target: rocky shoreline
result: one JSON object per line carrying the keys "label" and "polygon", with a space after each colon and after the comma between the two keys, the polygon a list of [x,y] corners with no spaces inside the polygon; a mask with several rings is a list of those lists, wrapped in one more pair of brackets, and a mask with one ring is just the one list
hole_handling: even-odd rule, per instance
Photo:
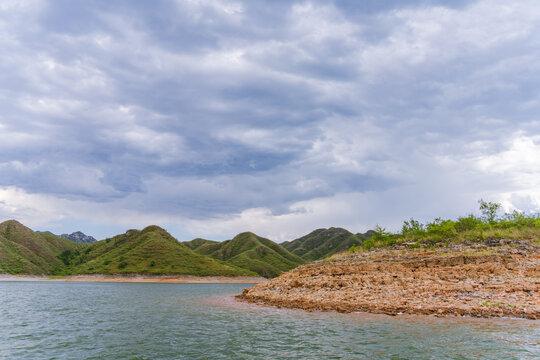
{"label": "rocky shoreline", "polygon": [[441,248],[433,250],[385,249],[340,257],[332,260],[318,261],[301,266],[266,282],[245,290],[238,298],[244,301],[281,307],[314,310],[332,310],[342,312],[366,312],[392,315],[407,314],[416,314],[442,316],[449,315],[477,317],[510,317],[532,319],[540,319],[540,247],[527,242],[515,244],[449,248]]}

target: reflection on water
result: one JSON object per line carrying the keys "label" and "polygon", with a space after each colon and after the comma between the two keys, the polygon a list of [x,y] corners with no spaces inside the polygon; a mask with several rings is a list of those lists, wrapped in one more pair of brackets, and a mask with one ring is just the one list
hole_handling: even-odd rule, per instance
{"label": "reflection on water", "polygon": [[280,309],[237,302],[232,295],[240,293],[247,284],[136,284],[17,282],[0,284],[0,359],[301,359],[514,359],[540,359],[540,321],[501,319],[439,318],[425,316],[391,316],[367,314],[346,314]]}

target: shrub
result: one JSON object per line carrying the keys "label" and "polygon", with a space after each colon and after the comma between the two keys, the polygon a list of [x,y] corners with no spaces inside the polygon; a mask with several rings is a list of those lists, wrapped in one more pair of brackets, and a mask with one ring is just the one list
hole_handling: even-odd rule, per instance
{"label": "shrub", "polygon": [[472,214],[471,214],[466,217],[459,217],[457,221],[455,223],[455,228],[458,232],[462,232],[470,230],[475,230],[478,225],[482,224],[482,220]]}
{"label": "shrub", "polygon": [[435,244],[441,242],[442,242],[445,240],[442,235],[436,234],[434,234],[430,236],[425,240],[426,243],[431,244]]}
{"label": "shrub", "polygon": [[365,240],[364,241],[362,245],[365,249],[370,249],[374,247],[375,245],[375,241],[373,237],[372,237]]}
{"label": "shrub", "polygon": [[123,269],[129,264],[125,261],[123,261],[119,263],[118,267],[119,269]]}
{"label": "shrub", "polygon": [[79,251],[80,250],[71,250],[70,249],[63,251],[60,255],[56,256],[67,266],[74,264],[79,264],[85,260],[83,256],[82,257]]}
{"label": "shrub", "polygon": [[457,232],[455,227],[455,223],[451,220],[444,220],[440,218],[436,218],[433,222],[427,224],[427,231],[428,235],[439,235],[444,238],[451,238],[457,236]]}
{"label": "shrub", "polygon": [[412,218],[408,221],[404,221],[402,228],[402,235],[406,236],[408,235],[421,236],[425,234],[425,229],[423,224],[422,224],[418,221]]}
{"label": "shrub", "polygon": [[375,228],[375,234],[369,239],[373,240],[374,245],[381,246],[388,246],[392,245],[396,243],[396,236],[378,225],[376,225]]}

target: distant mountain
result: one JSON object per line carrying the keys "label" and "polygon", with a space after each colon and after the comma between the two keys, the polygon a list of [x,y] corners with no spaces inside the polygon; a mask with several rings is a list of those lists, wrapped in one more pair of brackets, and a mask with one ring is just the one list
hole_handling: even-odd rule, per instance
{"label": "distant mountain", "polygon": [[48,232],[44,233],[37,233],[14,220],[11,220],[0,223],[0,272],[15,274],[37,274],[42,275],[53,274],[63,270],[64,265],[58,256],[65,251],[75,251],[83,246],[82,245],[56,236]]}
{"label": "distant mountain", "polygon": [[166,231],[158,226],[149,226],[142,230],[130,230],[125,233],[112,238],[88,244],[85,250],[68,259],[70,273],[77,274],[127,274],[131,273],[191,275],[202,276],[257,276],[254,272],[200,254],[179,242]]}
{"label": "distant mountain", "polygon": [[[181,244],[165,230],[157,226],[149,226],[142,230],[129,230],[125,233],[109,239],[87,243],[81,243],[60,237],[48,232],[35,232],[14,220],[0,223],[0,273],[58,275],[95,274],[129,274],[219,276],[255,276],[274,277],[303,263],[303,259],[291,253],[279,244],[249,232],[239,234],[231,240],[220,242],[202,239],[196,239]],[[75,232],[71,238],[81,241],[90,238],[80,232]]]}
{"label": "distant mountain", "polygon": [[60,237],[80,243],[92,243],[98,241],[93,237],[85,234],[79,231],[77,231],[70,234],[62,234],[58,236]]}
{"label": "distant mountain", "polygon": [[0,273],[56,275],[91,274],[166,274],[204,276],[258,276],[255,272],[195,252],[175,239],[163,229],[157,226],[150,226],[142,230],[131,230],[110,239],[89,243],[79,243],[56,236],[49,232],[35,232],[14,220],[0,223]]}
{"label": "distant mountain", "polygon": [[301,258],[292,254],[280,245],[270,240],[258,236],[250,232],[246,232],[238,235],[231,240],[220,242],[202,239],[196,239],[184,243],[186,246],[203,255],[207,255],[219,260],[247,269],[267,278],[277,276],[282,272],[287,271],[305,262]]}
{"label": "distant mountain", "polygon": [[332,255],[339,252],[347,250],[354,246],[360,245],[364,240],[372,236],[374,232],[370,230],[364,234],[351,234],[348,230],[341,228],[336,228],[332,227],[327,229],[325,228],[318,229],[300,238],[291,241],[285,242],[281,244],[285,249],[307,261],[312,261],[321,259]]}

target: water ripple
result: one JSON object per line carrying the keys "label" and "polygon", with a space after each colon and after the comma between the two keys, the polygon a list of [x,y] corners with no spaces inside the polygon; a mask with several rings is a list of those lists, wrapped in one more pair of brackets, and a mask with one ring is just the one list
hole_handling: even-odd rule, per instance
{"label": "water ripple", "polygon": [[0,285],[0,359],[279,359],[536,359],[540,357],[540,327],[538,321],[441,318],[406,316],[392,317],[381,315],[324,313],[270,308],[236,302],[229,294],[241,293],[246,284],[108,284],[92,283],[6,282]]}

